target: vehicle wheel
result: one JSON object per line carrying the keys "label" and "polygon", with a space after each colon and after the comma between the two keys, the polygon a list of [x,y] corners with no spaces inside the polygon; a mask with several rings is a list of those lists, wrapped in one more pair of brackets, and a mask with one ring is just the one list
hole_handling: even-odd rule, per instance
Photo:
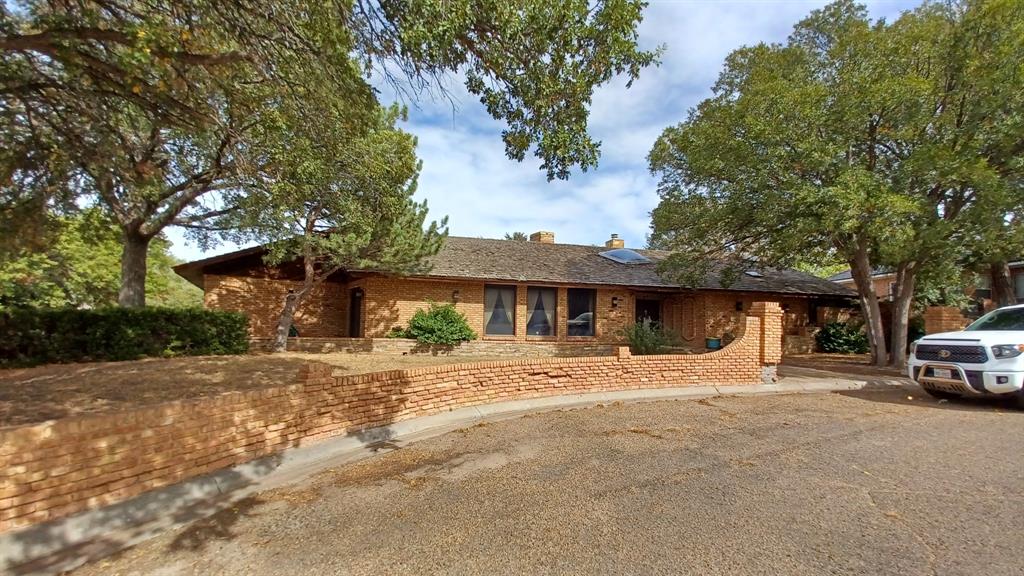
{"label": "vehicle wheel", "polygon": [[1013,403],[1018,410],[1024,411],[1024,389],[1016,394],[1015,399],[1014,397]]}
{"label": "vehicle wheel", "polygon": [[952,400],[960,398],[958,394],[926,388],[923,388],[926,393],[933,397],[937,399],[946,400]]}

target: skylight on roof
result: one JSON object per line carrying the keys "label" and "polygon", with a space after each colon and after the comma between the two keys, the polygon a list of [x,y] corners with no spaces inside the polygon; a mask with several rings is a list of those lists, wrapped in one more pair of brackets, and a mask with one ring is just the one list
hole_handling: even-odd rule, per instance
{"label": "skylight on roof", "polygon": [[746,275],[756,278],[760,278],[764,276],[760,271],[752,269],[745,271]]}
{"label": "skylight on roof", "polygon": [[613,261],[624,264],[642,264],[651,263],[650,259],[630,249],[622,248],[600,252],[599,255]]}

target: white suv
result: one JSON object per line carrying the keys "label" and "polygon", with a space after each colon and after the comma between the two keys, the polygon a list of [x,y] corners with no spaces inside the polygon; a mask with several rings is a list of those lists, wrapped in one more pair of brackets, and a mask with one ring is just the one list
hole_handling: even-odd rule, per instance
{"label": "white suv", "polygon": [[1024,304],[997,309],[983,316],[962,331],[928,335],[912,344],[908,370],[910,377],[920,384],[927,393],[940,398],[989,395],[1014,398],[1020,407],[1024,408],[1024,311]]}

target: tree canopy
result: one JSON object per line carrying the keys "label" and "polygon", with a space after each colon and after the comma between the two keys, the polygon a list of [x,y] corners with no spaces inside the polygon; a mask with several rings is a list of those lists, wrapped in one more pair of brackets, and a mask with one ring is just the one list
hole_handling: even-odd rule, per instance
{"label": "tree canopy", "polygon": [[[25,307],[60,308],[96,308],[116,305],[120,282],[120,234],[118,228],[97,211],[92,210],[70,217],[62,217],[51,223],[57,229],[46,246],[18,251],[0,260],[0,310]],[[174,307],[201,306],[203,292],[174,273],[172,267],[179,263],[169,252],[170,242],[158,236],[149,246],[147,298],[153,304]]]}
{"label": "tree canopy", "polygon": [[1024,124],[1021,117],[1024,50],[1024,4],[1005,0],[927,3],[892,22],[870,21],[864,8],[847,0],[840,0],[813,12],[797,25],[786,44],[745,47],[730,54],[710,98],[700,103],[683,123],[666,129],[649,154],[650,167],[660,178],[661,201],[653,214],[652,242],[678,250],[666,270],[687,280],[704,274],[716,263],[734,271],[753,266],[791,266],[838,259],[846,262],[853,271],[877,362],[886,362],[886,351],[877,299],[871,289],[870,269],[882,265],[897,271],[898,296],[895,303],[892,350],[895,363],[902,363],[907,316],[920,272],[992,242],[1001,222],[1019,231],[1019,214],[1024,205],[1021,183]]}
{"label": "tree canopy", "polygon": [[84,202],[102,206],[121,227],[123,239],[121,305],[143,305],[147,243],[169,225],[208,229],[210,220],[234,208],[266,167],[259,140],[281,120],[277,107],[318,110],[319,116],[290,113],[282,117],[301,123],[336,122],[350,128],[374,121],[377,100],[369,80],[379,76],[410,98],[444,96],[444,77],[461,74],[470,93],[478,97],[491,116],[506,124],[503,136],[509,158],[522,160],[531,149],[550,178],[567,178],[573,165],[585,170],[597,164],[599,145],[587,133],[588,110],[594,88],[623,73],[630,83],[658,54],[637,48],[636,33],[644,4],[637,0],[503,2],[492,0],[453,3],[441,0],[277,0],[255,3],[248,0],[94,0],[69,4],[24,0],[0,5],[0,106],[7,122],[0,130],[0,228],[10,238],[33,237],[15,226],[44,231],[47,213],[74,210]]}

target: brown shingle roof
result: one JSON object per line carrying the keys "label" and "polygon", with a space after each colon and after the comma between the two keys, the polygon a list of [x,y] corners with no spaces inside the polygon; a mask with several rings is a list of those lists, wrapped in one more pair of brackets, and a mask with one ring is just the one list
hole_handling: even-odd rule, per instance
{"label": "brown shingle roof", "polygon": [[[652,260],[651,264],[622,264],[598,255],[610,249],[605,247],[460,237],[449,237],[440,252],[430,260],[434,268],[427,274],[432,277],[455,277],[502,281],[567,283],[658,288],[681,288],[678,284],[664,280],[657,272],[657,263],[668,256],[669,252],[633,249],[638,253]],[[850,297],[854,295],[852,291],[827,280],[794,270],[784,269],[761,269],[762,277],[754,277],[744,274],[728,287],[722,287],[719,277],[711,275],[700,285],[689,288]]]}
{"label": "brown shingle roof", "polygon": [[[657,272],[657,263],[669,255],[666,251],[634,250],[652,260],[651,264],[622,264],[598,255],[609,249],[604,247],[461,237],[449,237],[438,254],[430,259],[433,268],[424,276],[435,278],[463,278],[492,281],[603,285],[642,288],[682,288],[678,284],[664,280]],[[723,288],[718,277],[712,274],[700,285],[685,288],[806,295],[853,297],[852,291],[832,282],[797,271],[785,269],[763,269],[759,278],[743,274],[731,285]],[[261,252],[258,247],[176,266],[175,271],[201,286],[202,269]]]}

